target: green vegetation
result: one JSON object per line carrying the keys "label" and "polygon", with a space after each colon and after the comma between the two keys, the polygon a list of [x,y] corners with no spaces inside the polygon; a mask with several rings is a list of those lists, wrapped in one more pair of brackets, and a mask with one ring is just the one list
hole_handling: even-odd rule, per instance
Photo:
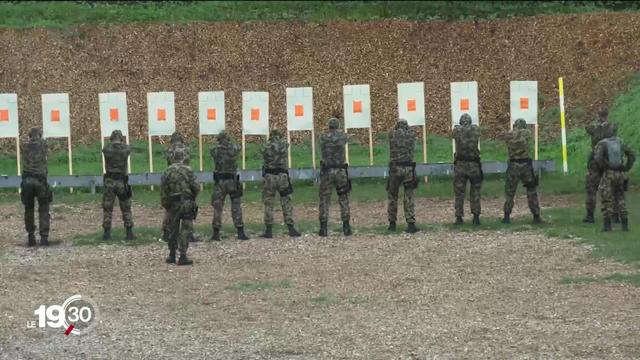
{"label": "green vegetation", "polygon": [[598,11],[633,11],[639,8],[638,3],[626,1],[583,1],[577,2],[555,1],[544,2],[528,1],[513,2],[509,1],[460,1],[456,2],[438,1],[341,1],[335,2],[313,1],[242,1],[160,2],[134,1],[126,2],[59,2],[0,2],[0,27],[23,28],[38,27],[65,28],[85,24],[111,24],[161,22],[170,23],[234,21],[304,21],[319,22],[340,20],[365,21],[388,19],[415,20],[461,20],[488,19],[546,14],[584,13]]}

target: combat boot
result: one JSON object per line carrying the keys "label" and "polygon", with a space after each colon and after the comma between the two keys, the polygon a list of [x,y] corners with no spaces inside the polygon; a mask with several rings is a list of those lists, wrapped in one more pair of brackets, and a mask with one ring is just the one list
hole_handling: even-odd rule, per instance
{"label": "combat boot", "polygon": [[177,263],[176,262],[176,250],[171,248],[168,256],[166,259],[166,263],[171,264]]}
{"label": "combat boot", "polygon": [[583,220],[584,223],[595,223],[594,214],[594,213],[592,210],[588,210],[586,215],[584,219]]}
{"label": "combat boot", "polygon": [[536,225],[538,224],[542,224],[543,222],[540,215],[534,215],[533,218],[532,224]]}
{"label": "combat boot", "polygon": [[463,225],[464,222],[462,217],[457,216],[455,221],[454,225]]}
{"label": "combat boot", "polygon": [[48,235],[41,235],[40,244],[40,246],[49,246]]}
{"label": "combat boot", "polygon": [[162,239],[160,239],[164,242],[168,243],[170,235],[170,232],[165,230],[164,232],[163,230]]}
{"label": "combat boot", "polygon": [[214,241],[220,241],[220,228],[214,227],[213,229],[213,233],[211,237],[211,240]]}
{"label": "combat boot", "polygon": [[396,223],[395,221],[391,221],[390,220],[389,225],[387,229],[388,231],[392,231],[395,232],[396,230]]}
{"label": "combat boot", "polygon": [[293,224],[287,224],[289,236],[292,237],[297,237],[301,236],[300,232],[298,232],[295,228]]}
{"label": "combat boot", "polygon": [[501,222],[504,224],[509,224],[511,223],[510,218],[510,214],[505,213],[503,218]]}
{"label": "combat boot", "polygon": [[351,236],[352,234],[352,229],[351,229],[349,221],[345,221],[344,223],[343,221],[343,234],[346,236]]}
{"label": "combat boot", "polygon": [[621,223],[621,219],[619,215],[620,214],[615,213],[612,218],[612,223],[615,224],[619,224]]}
{"label": "combat boot", "polygon": [[327,222],[321,222],[320,225],[319,236],[324,237],[325,237],[328,235],[327,226]]}
{"label": "combat boot", "polygon": [[249,237],[245,234],[244,229],[244,227],[240,226],[242,227],[237,227],[237,234],[238,240],[249,240]]}
{"label": "combat boot", "polygon": [[609,217],[605,217],[603,220],[603,227],[602,231],[604,232],[608,232],[612,231],[612,227],[611,218]]}
{"label": "combat boot", "polygon": [[273,238],[272,225],[266,225],[265,232],[260,236],[263,238],[265,238],[269,239]]}
{"label": "combat boot", "polygon": [[415,223],[411,222],[407,224],[406,232],[412,234],[418,232],[418,228],[416,227]]}
{"label": "combat boot", "polygon": [[473,217],[473,222],[472,220],[473,225],[477,226],[481,225],[480,219],[479,215],[474,214]]}
{"label": "combat boot", "polygon": [[627,232],[629,231],[628,222],[628,218],[626,217],[622,217],[621,220],[622,230],[623,232]]}
{"label": "combat boot", "polygon": [[129,241],[135,240],[135,235],[134,235],[132,227],[127,227],[126,230],[126,240]]}
{"label": "combat boot", "polygon": [[176,264],[180,266],[183,265],[192,265],[193,263],[193,261],[188,259],[186,255],[186,252],[180,252],[179,258]]}
{"label": "combat boot", "polygon": [[36,238],[34,234],[35,233],[29,233],[28,236],[28,241],[27,245],[28,247],[32,247],[36,245]]}
{"label": "combat boot", "polygon": [[111,229],[109,228],[104,228],[102,239],[103,241],[107,241],[111,239]]}

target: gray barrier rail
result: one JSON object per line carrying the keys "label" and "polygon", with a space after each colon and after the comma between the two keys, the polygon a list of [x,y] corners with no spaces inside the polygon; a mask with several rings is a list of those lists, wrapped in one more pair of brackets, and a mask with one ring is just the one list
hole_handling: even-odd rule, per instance
{"label": "gray barrier rail", "polygon": [[[95,193],[95,187],[103,187],[103,177],[96,175],[75,175],[70,176],[48,176],[48,182],[52,187],[90,187]],[[418,176],[451,176],[453,172],[453,164],[449,163],[416,164],[416,172]],[[351,178],[388,177],[388,166],[354,166],[349,168],[349,174]],[[134,185],[160,185],[161,173],[129,174],[129,184]],[[292,180],[315,180],[319,174],[319,169],[302,168],[304,169],[290,169],[289,172]],[[503,162],[483,162],[482,167],[485,174],[505,173],[508,164]],[[21,181],[21,176],[15,176],[0,175],[0,188],[19,188]],[[259,181],[263,178],[260,170],[239,170],[241,182]],[[536,171],[545,172],[555,172],[555,162],[551,160],[541,160],[532,162]],[[196,176],[201,183],[213,183],[213,177],[211,172],[196,172]]]}

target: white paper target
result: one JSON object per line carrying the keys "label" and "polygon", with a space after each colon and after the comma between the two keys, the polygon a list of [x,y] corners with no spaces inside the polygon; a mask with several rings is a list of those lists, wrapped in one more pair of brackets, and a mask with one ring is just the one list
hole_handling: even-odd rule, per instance
{"label": "white paper target", "polygon": [[474,82],[455,82],[451,83],[451,104],[452,126],[458,125],[461,115],[465,113],[469,114],[471,116],[473,124],[478,125],[479,121],[478,89],[477,82],[473,81]]}
{"label": "white paper target", "polygon": [[175,119],[174,96],[174,92],[154,92],[152,93],[147,93],[148,119],[148,126],[149,130],[148,134],[151,136],[165,136],[172,135],[175,131]]}
{"label": "white paper target", "polygon": [[99,93],[99,105],[101,133],[102,138],[109,137],[113,131],[120,130],[124,136],[128,137],[128,119],[126,93],[122,92],[116,93]]}
{"label": "white paper target", "polygon": [[216,135],[225,129],[225,102],[224,91],[217,91],[213,92],[199,92],[198,96],[199,108],[199,131],[200,135]]}
{"label": "white paper target", "polygon": [[269,92],[242,92],[242,108],[243,134],[248,135],[269,135]]}
{"label": "white paper target", "polygon": [[18,117],[17,94],[0,94],[0,138],[15,138],[19,137],[19,122]]}
{"label": "white paper target", "polygon": [[537,81],[510,81],[510,109],[511,125],[519,118],[523,118],[528,124],[536,124],[538,115],[538,85]]}
{"label": "white paper target", "polygon": [[43,138],[70,137],[70,120],[69,99],[69,95],[65,93],[61,93],[57,94],[41,94],[42,108],[43,134]]}
{"label": "white paper target", "polygon": [[353,128],[371,128],[370,89],[368,84],[364,85],[344,85],[343,90],[344,111],[345,127],[346,129]]}
{"label": "white paper target", "polygon": [[298,88],[286,88],[287,108],[287,131],[313,130],[313,95],[311,87],[302,87]]}
{"label": "white paper target", "polygon": [[425,125],[425,107],[424,82],[415,82],[413,83],[401,83],[397,85],[398,93],[398,109],[399,119],[405,119],[410,126],[421,126]]}

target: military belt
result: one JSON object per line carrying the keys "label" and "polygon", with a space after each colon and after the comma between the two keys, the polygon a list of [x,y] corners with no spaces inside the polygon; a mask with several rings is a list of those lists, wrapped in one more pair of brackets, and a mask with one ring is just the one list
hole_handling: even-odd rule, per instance
{"label": "military belt", "polygon": [[532,162],[533,161],[529,158],[524,158],[526,159],[509,159],[509,162],[517,163],[521,164],[525,164],[527,163],[531,164]]}
{"label": "military belt", "polygon": [[118,181],[124,181],[128,179],[128,176],[124,174],[120,173],[118,173],[106,172],[104,176],[106,178],[107,178]]}
{"label": "military belt", "polygon": [[393,162],[390,162],[390,167],[415,167],[416,163],[417,162],[406,161],[402,162],[404,161],[395,162],[391,161]]}
{"label": "military belt", "polygon": [[325,164],[321,162],[321,168],[322,170],[339,169],[348,169],[348,165],[347,163],[335,165],[331,165]]}
{"label": "military belt", "polygon": [[37,174],[23,173],[22,178],[33,178],[42,181],[47,181],[47,175]]}
{"label": "military belt", "polygon": [[233,173],[228,173],[214,172],[213,175],[214,181],[216,182],[220,180],[230,180],[235,178],[237,174]]}
{"label": "military belt", "polygon": [[275,175],[284,174],[288,174],[288,170],[283,168],[265,168],[264,171],[265,174]]}
{"label": "military belt", "polygon": [[476,156],[470,156],[460,155],[456,154],[455,159],[455,161],[463,161],[474,162],[478,162],[480,161],[480,157]]}

